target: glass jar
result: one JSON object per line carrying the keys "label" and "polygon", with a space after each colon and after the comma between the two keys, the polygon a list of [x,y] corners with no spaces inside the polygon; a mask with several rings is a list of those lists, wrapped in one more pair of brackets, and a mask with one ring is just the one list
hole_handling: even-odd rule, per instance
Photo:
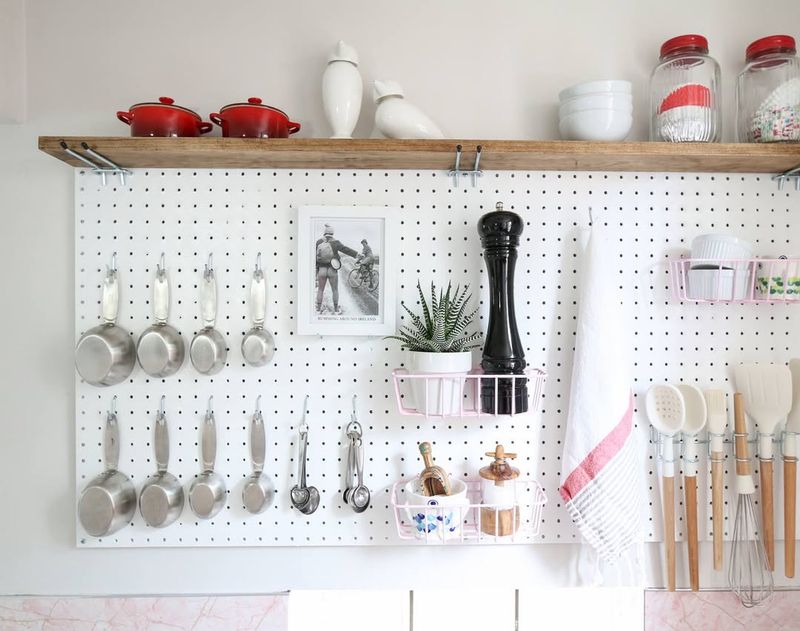
{"label": "glass jar", "polygon": [[654,141],[679,142],[718,142],[721,137],[721,105],[719,96],[720,70],[718,63],[708,55],[708,42],[704,36],[691,34],[675,37],[663,43],[660,53],[660,61],[651,75],[651,112],[650,139]]}
{"label": "glass jar", "polygon": [[754,41],[746,48],[746,65],[737,80],[737,133],[739,142],[800,142],[800,62],[796,54],[796,46],[794,38],[784,35],[776,35]]}

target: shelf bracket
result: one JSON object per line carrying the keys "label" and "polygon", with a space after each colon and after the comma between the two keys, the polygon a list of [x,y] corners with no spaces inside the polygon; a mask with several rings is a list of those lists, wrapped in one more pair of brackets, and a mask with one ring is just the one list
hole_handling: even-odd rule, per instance
{"label": "shelf bracket", "polygon": [[482,145],[476,146],[476,155],[474,164],[471,170],[461,170],[462,149],[462,145],[458,144],[456,148],[455,163],[454,168],[449,171],[448,175],[453,178],[455,188],[459,188],[459,175],[470,176],[473,189],[476,186],[477,178],[484,175],[480,168],[480,163],[482,151]]}
{"label": "shelf bracket", "polygon": [[787,179],[793,179],[795,184],[795,190],[800,191],[800,165],[798,165],[782,173],[774,175],[772,178],[773,181],[777,181],[779,190],[782,190]]}
{"label": "shelf bracket", "polygon": [[69,147],[65,141],[61,140],[60,144],[64,152],[90,167],[93,173],[100,175],[102,183],[105,186],[107,182],[106,175],[119,176],[121,185],[125,186],[125,177],[132,175],[131,171],[120,166],[98,152],[92,149],[86,142],[82,142],[81,146],[85,153],[94,158],[94,161]]}

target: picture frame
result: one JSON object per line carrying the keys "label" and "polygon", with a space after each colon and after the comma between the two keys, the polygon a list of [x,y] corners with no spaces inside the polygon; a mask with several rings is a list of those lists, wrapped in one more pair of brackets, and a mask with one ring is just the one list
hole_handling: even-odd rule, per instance
{"label": "picture frame", "polygon": [[302,335],[383,336],[395,334],[396,322],[396,226],[397,208],[380,206],[300,206],[298,210],[298,268],[297,334]]}

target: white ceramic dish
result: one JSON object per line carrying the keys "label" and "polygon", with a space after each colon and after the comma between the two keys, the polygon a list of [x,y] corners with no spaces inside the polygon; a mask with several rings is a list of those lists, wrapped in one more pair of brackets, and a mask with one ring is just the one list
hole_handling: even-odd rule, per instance
{"label": "white ceramic dish", "polygon": [[415,525],[417,538],[444,541],[461,537],[461,528],[471,509],[469,508],[470,501],[467,495],[467,485],[462,479],[450,478],[452,493],[448,495],[426,496],[421,493],[421,482],[418,477],[406,483],[404,487],[406,503],[414,508],[406,508],[407,517]]}
{"label": "white ceramic dish", "polygon": [[738,300],[745,300],[750,298],[749,289],[751,274],[750,270],[714,269],[691,269],[688,273],[687,297],[692,300],[719,300],[723,301]]}
{"label": "white ceramic dish", "polygon": [[559,107],[559,116],[562,117],[578,111],[582,111],[592,109],[604,109],[625,110],[631,113],[633,108],[632,97],[629,95],[590,95],[588,96],[575,98],[563,103]]}
{"label": "white ceramic dish", "polygon": [[562,102],[577,96],[589,94],[614,92],[615,93],[623,93],[632,94],[632,86],[631,82],[623,80],[602,80],[579,83],[562,90],[559,94],[559,100]]}
{"label": "white ceramic dish", "polygon": [[[717,261],[721,261],[724,267],[740,270],[746,270],[749,266],[748,262],[731,263],[725,264],[725,261],[730,261],[734,259],[753,259],[753,246],[748,242],[732,235],[716,234],[706,234],[693,238],[691,252],[692,259],[701,259],[708,260],[710,265]],[[697,267],[696,263],[693,267]]]}
{"label": "white ceramic dish", "polygon": [[601,141],[621,141],[625,139],[630,131],[632,124],[632,114],[615,110],[594,109],[576,112],[560,119],[559,130],[562,138],[566,140]]}

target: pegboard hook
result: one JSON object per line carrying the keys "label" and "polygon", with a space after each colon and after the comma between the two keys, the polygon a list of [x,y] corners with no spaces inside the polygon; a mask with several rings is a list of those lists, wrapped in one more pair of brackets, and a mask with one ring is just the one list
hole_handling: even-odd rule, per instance
{"label": "pegboard hook", "polygon": [[157,266],[157,275],[159,279],[163,279],[166,272],[165,261],[165,254],[163,251],[160,255],[159,263],[158,261]]}
{"label": "pegboard hook", "polygon": [[117,252],[112,252],[110,264],[107,268],[107,275],[115,275],[118,269],[117,266]]}
{"label": "pegboard hook", "polygon": [[159,417],[163,418],[165,415],[165,395],[162,395],[160,399],[159,410],[159,414],[158,412]]}
{"label": "pegboard hook", "polygon": [[591,206],[588,207],[589,221],[589,225],[590,227],[593,226],[594,221],[593,218],[593,210]]}
{"label": "pegboard hook", "polygon": [[117,395],[114,395],[111,400],[108,413],[108,416],[116,416],[117,414]]}
{"label": "pegboard hook", "polygon": [[261,395],[258,395],[256,400],[255,413],[257,415],[259,415],[261,411]]}
{"label": "pegboard hook", "polygon": [[213,253],[209,253],[207,262],[204,269],[204,279],[209,280],[213,275],[214,270],[213,267]]}
{"label": "pegboard hook", "polygon": [[772,177],[772,181],[777,181],[779,191],[783,190],[786,179],[794,179],[795,185],[795,190],[800,191],[800,165],[798,165],[782,173],[777,174]]}
{"label": "pegboard hook", "polygon": [[357,422],[357,394],[354,394],[352,398],[352,404],[351,421],[353,422]]}
{"label": "pegboard hook", "polygon": [[207,409],[207,417],[212,417],[213,415],[213,395],[211,395],[208,400]]}
{"label": "pegboard hook", "polygon": [[262,255],[260,251],[257,255],[256,259],[255,268],[254,270],[255,274],[259,274],[262,270],[262,265],[261,261]]}

